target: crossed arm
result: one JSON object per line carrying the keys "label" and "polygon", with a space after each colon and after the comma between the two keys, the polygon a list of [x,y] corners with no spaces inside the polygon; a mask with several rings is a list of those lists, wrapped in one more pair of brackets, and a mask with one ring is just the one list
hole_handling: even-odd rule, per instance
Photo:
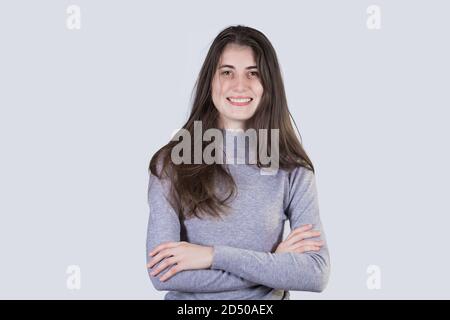
{"label": "crossed arm", "polygon": [[[190,270],[184,270],[177,273],[165,281],[160,281],[158,277],[151,276],[150,272],[156,269],[165,259],[148,269],[149,276],[154,287],[160,291],[202,292],[218,292],[239,290],[258,285],[258,284],[223,270],[204,269]],[[150,210],[147,233],[147,254],[147,264],[150,260],[149,252],[162,243],[167,242],[179,242],[181,229],[179,218],[164,196],[163,186],[157,177],[151,175],[149,183],[148,198]],[[168,268],[159,274],[163,275],[171,268]]]}
{"label": "crossed arm", "polygon": [[[191,292],[218,292],[242,289],[258,285],[263,285],[273,288],[288,290],[311,291],[319,292],[324,289],[328,281],[330,267],[328,249],[319,215],[317,195],[314,175],[310,172],[300,168],[293,173],[290,179],[290,190],[289,201],[286,211],[289,218],[292,230],[303,224],[312,224],[316,230],[321,230],[321,239],[326,243],[319,251],[299,253],[292,252],[280,253],[270,253],[219,245],[214,246],[213,262],[210,269],[186,270],[177,273],[162,283],[157,277],[150,276],[152,283],[157,290],[165,290]],[[180,223],[178,217],[163,195],[163,188],[158,178],[150,176],[149,197],[150,213],[147,238],[147,253],[163,242],[180,242]],[[158,267],[163,260],[149,269],[149,273]],[[162,275],[169,270],[163,270]]]}

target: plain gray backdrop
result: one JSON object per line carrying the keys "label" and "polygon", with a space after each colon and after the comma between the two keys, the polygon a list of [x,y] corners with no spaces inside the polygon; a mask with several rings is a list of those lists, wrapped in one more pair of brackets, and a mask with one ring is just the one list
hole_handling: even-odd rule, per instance
{"label": "plain gray backdrop", "polygon": [[[184,122],[189,112],[191,92],[205,55],[214,37],[228,25],[242,24],[262,31],[275,46],[281,66],[290,110],[300,130],[304,147],[315,165],[321,215],[330,249],[332,267],[329,285],[322,294],[291,291],[291,299],[335,299],[450,298],[449,167],[449,53],[450,7],[448,1],[180,1],[141,1],[71,0],[11,1],[1,0],[0,8],[0,298],[117,299],[162,299],[165,293],[154,289],[147,275],[145,244],[148,210],[147,200],[148,166],[150,158]],[[67,268],[75,264],[81,269],[81,288],[73,291],[67,287]],[[81,10],[81,29],[67,29],[68,5],[77,5]],[[367,27],[369,5],[378,5],[381,10],[381,29],[372,30]],[[381,288],[373,291],[367,285],[369,265],[379,266]]]}

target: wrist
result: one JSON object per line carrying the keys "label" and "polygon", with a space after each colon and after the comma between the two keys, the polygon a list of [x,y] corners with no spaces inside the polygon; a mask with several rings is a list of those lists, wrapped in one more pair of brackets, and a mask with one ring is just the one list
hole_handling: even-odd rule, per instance
{"label": "wrist", "polygon": [[209,261],[208,268],[211,268],[213,262],[214,256],[214,246],[209,246],[208,248],[209,252],[209,256],[208,263]]}

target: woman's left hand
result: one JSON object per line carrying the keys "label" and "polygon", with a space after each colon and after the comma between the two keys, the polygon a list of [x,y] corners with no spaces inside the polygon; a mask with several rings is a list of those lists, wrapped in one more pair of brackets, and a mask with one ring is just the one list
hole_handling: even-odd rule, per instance
{"label": "woman's left hand", "polygon": [[211,266],[213,259],[213,247],[199,245],[190,243],[185,241],[179,242],[167,242],[160,245],[153,249],[148,255],[153,257],[147,265],[147,268],[151,268],[165,258],[166,258],[157,268],[150,273],[153,276],[155,276],[168,267],[174,265],[171,269],[167,271],[164,275],[160,277],[160,281],[165,281],[177,273],[183,270],[200,269],[205,269]]}

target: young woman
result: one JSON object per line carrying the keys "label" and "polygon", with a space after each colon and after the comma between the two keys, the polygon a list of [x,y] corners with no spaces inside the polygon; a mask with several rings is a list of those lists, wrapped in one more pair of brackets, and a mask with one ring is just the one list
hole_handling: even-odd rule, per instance
{"label": "young woman", "polygon": [[[192,110],[181,131],[191,135],[184,135],[182,143],[189,136],[193,143],[180,152],[180,139],[173,139],[155,153],[150,162],[148,197],[150,211],[147,236],[147,266],[151,281],[157,290],[169,291],[164,299],[290,299],[289,290],[322,292],[327,284],[330,270],[329,253],[319,213],[318,200],[313,166],[292,126],[280,69],[274,48],[264,34],[252,28],[241,26],[232,26],[221,31],[211,45],[197,80]],[[227,156],[226,163],[193,160],[195,151],[205,152],[213,144],[219,147],[210,154]],[[279,170],[261,171],[271,165],[261,160],[261,150],[266,150]],[[215,129],[222,134],[208,139],[198,136],[197,124],[204,130]],[[285,222],[288,218],[292,232],[282,241]],[[249,130],[257,131],[257,143],[250,143]],[[267,149],[258,149],[265,143]],[[256,152],[250,145],[258,147]],[[255,154],[260,155],[254,162]]]}

